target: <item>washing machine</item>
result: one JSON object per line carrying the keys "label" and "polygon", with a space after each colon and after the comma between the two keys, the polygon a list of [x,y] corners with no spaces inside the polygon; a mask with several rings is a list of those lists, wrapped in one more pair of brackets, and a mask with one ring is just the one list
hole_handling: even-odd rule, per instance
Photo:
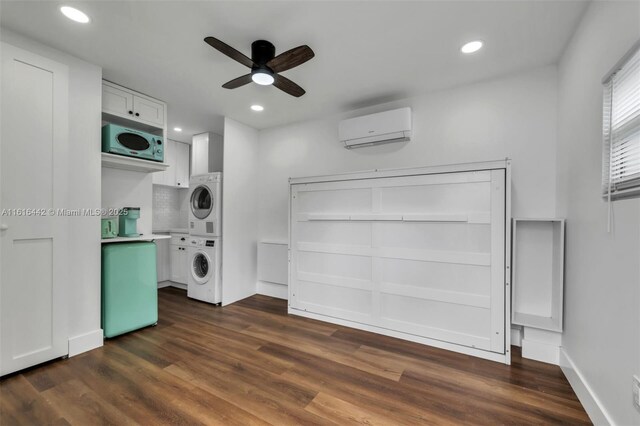
{"label": "washing machine", "polygon": [[217,304],[221,303],[221,250],[219,238],[213,238],[190,236],[188,240],[188,247],[187,249],[189,262],[187,295],[191,298],[210,303]]}
{"label": "washing machine", "polygon": [[190,180],[190,191],[189,198],[190,202],[189,217],[189,235],[208,237],[217,237],[221,236],[221,211],[222,173],[218,172],[192,176]]}

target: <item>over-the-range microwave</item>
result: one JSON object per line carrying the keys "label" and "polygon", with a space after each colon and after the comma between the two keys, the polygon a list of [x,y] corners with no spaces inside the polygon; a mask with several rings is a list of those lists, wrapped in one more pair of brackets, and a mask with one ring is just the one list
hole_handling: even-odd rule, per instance
{"label": "over-the-range microwave", "polygon": [[164,158],[164,145],[162,137],[137,130],[123,127],[115,124],[107,124],[102,127],[102,152],[110,153],[139,158],[162,162]]}

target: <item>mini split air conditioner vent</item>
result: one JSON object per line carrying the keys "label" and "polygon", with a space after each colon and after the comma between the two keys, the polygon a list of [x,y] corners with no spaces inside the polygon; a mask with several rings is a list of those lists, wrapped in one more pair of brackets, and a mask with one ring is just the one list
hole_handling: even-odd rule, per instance
{"label": "mini split air conditioner vent", "polygon": [[345,146],[348,149],[364,147],[387,143],[410,141],[412,129],[411,109],[408,107],[394,110],[363,116],[341,121],[339,125],[339,136],[340,140]]}

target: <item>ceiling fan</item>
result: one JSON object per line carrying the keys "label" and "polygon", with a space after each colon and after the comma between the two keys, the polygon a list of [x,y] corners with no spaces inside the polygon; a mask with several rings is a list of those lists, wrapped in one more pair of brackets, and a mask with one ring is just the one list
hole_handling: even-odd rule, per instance
{"label": "ceiling fan", "polygon": [[245,55],[221,41],[213,37],[206,37],[204,41],[222,53],[251,69],[251,73],[242,76],[225,83],[222,87],[228,89],[234,89],[252,82],[262,85],[273,85],[292,96],[299,97],[305,94],[305,90],[295,83],[279,74],[279,73],[303,64],[315,56],[313,50],[306,45],[299,46],[275,56],[275,45],[265,40],[258,40],[253,42],[251,46],[251,59]]}

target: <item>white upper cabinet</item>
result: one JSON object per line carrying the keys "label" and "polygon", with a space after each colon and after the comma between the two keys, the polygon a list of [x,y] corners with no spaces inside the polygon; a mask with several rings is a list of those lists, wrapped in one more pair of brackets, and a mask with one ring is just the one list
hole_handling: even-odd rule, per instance
{"label": "white upper cabinet", "polygon": [[169,167],[163,172],[153,174],[153,184],[162,185],[180,188],[189,188],[189,153],[190,145],[172,140],[167,140],[165,144],[165,162]]}
{"label": "white upper cabinet", "polygon": [[105,112],[118,115],[127,116],[133,115],[133,95],[131,92],[120,89],[114,86],[103,83],[102,102],[102,106],[103,112]]}
{"label": "white upper cabinet", "polygon": [[188,144],[180,143],[174,143],[174,148],[176,165],[175,170],[175,178],[176,186],[185,188],[189,188],[189,178],[190,154],[189,156],[190,147]]}
{"label": "white upper cabinet", "polygon": [[103,95],[102,93],[103,112],[109,114],[125,118],[129,120],[146,124],[158,128],[164,128],[166,120],[166,104],[125,88],[103,80]]}
{"label": "white upper cabinet", "polygon": [[165,120],[165,109],[162,103],[138,96],[134,96],[133,103],[134,116],[141,121],[152,125],[156,125],[163,128]]}

